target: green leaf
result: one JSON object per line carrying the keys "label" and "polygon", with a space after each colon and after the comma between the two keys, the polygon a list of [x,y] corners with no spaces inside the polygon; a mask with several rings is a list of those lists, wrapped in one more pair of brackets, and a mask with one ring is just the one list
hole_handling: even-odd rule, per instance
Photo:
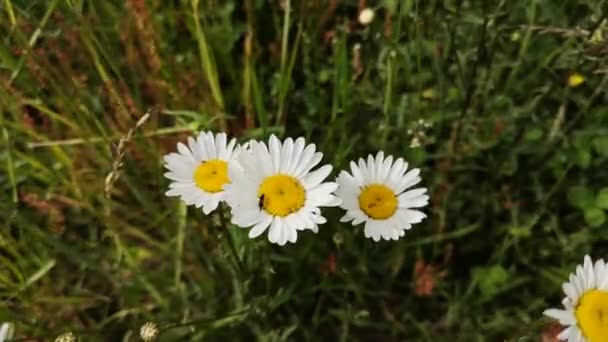
{"label": "green leaf", "polygon": [[533,128],[529,129],[525,132],[524,139],[528,141],[537,141],[543,137],[543,131],[541,128],[535,127],[537,128]]}
{"label": "green leaf", "polygon": [[531,231],[530,226],[513,226],[508,229],[510,234],[516,237],[521,237],[523,238],[528,237],[531,235]]}
{"label": "green leaf", "polygon": [[581,168],[586,169],[590,166],[592,157],[590,152],[588,150],[580,149],[576,151],[576,161],[575,159],[576,164],[580,166]]}
{"label": "green leaf", "polygon": [[424,149],[419,147],[416,148],[412,148],[409,152],[408,150],[408,155],[413,166],[414,165],[422,165],[427,158],[427,155]]}
{"label": "green leaf", "polygon": [[592,227],[597,227],[605,223],[606,219],[606,215],[603,210],[593,207],[589,208],[584,211],[584,217],[586,222]]}
{"label": "green leaf", "polygon": [[479,284],[479,289],[484,297],[489,298],[493,297],[500,289],[505,283],[508,280],[509,276],[508,272],[500,265],[495,265],[485,268],[477,268],[473,269],[473,277],[475,281]]}
{"label": "green leaf", "polygon": [[608,187],[603,187],[605,188],[600,189],[597,195],[595,203],[598,208],[604,209],[608,209]]}
{"label": "green leaf", "polygon": [[568,199],[571,204],[576,207],[582,209],[593,207],[595,199],[591,190],[583,186],[574,186],[568,189]]}
{"label": "green leaf", "polygon": [[593,139],[593,146],[598,154],[601,156],[606,157],[608,158],[608,136],[598,136]]}

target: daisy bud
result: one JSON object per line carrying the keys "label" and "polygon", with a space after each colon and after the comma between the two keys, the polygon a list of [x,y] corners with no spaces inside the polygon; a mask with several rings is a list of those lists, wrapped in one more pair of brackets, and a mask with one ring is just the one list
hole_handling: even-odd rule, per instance
{"label": "daisy bud", "polygon": [[578,87],[579,86],[585,82],[585,77],[578,73],[574,73],[570,75],[567,82],[569,87],[574,88]]}
{"label": "daisy bud", "polygon": [[55,342],[75,342],[77,341],[75,335],[71,332],[67,332],[58,336],[55,340]]}
{"label": "daisy bud", "polygon": [[414,148],[422,146],[420,140],[418,136],[414,136],[411,141],[410,144],[410,148]]}
{"label": "daisy bud", "polygon": [[375,13],[373,9],[369,8],[364,8],[360,13],[358,19],[359,23],[363,25],[369,25],[373,20],[375,16]]}
{"label": "daisy bud", "polygon": [[340,233],[339,232],[334,234],[333,239],[334,243],[338,246],[342,244],[344,241],[344,236]]}
{"label": "daisy bud", "polygon": [[159,332],[157,327],[155,323],[151,322],[146,322],[140,329],[140,336],[143,341],[148,342],[154,341],[157,337]]}

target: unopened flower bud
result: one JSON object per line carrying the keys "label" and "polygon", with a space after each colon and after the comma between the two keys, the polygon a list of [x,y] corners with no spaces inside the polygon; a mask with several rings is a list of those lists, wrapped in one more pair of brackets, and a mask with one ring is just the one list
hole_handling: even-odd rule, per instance
{"label": "unopened flower bud", "polygon": [[140,329],[140,336],[143,341],[148,342],[154,341],[158,335],[158,329],[156,324],[152,322],[146,322]]}

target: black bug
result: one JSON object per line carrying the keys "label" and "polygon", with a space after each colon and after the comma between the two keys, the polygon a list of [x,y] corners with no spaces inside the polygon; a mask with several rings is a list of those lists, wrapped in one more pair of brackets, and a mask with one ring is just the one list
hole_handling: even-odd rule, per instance
{"label": "black bug", "polygon": [[258,205],[259,209],[263,209],[265,195],[263,193],[259,198]]}

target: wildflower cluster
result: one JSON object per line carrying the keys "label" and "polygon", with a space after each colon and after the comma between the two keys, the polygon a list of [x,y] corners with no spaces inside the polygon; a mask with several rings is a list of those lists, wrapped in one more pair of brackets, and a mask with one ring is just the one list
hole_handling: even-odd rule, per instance
{"label": "wildflower cluster", "polygon": [[332,165],[320,165],[324,154],[317,151],[315,144],[307,144],[304,138],[280,140],[273,134],[267,143],[262,141],[251,141],[241,146],[232,138],[229,142],[226,133],[201,132],[196,138],[188,138],[188,145],[178,143],[176,152],[165,156],[166,177],[173,181],[165,195],[179,197],[188,205],[194,205],[208,215],[223,201],[230,207],[232,224],[249,230],[248,236],[253,239],[267,232],[269,242],[284,245],[288,242],[295,243],[299,232],[307,230],[318,232],[318,226],[328,222],[321,212],[321,208],[339,206],[347,212],[341,221],[350,222],[354,225],[365,223],[364,234],[375,241],[400,239],[413,224],[421,222],[427,215],[416,209],[428,205],[427,188],[408,189],[421,182],[420,169],[408,169],[408,163],[401,158],[386,157],[382,151],[373,156],[350,163],[350,171],[341,171],[335,182],[325,181],[332,171]]}
{"label": "wildflower cluster", "polygon": [[[349,163],[350,169],[340,171],[335,181],[326,181],[332,170],[332,165],[321,164],[323,155],[314,144],[307,144],[304,138],[280,140],[273,134],[267,142],[253,140],[241,145],[223,133],[200,132],[197,137],[188,139],[188,144],[178,143],[176,152],[165,156],[166,177],[173,181],[165,195],[179,197],[188,205],[193,205],[208,214],[217,209],[220,202],[224,202],[230,207],[231,221],[234,225],[249,229],[248,237],[255,238],[267,232],[268,241],[281,245],[297,242],[298,233],[307,230],[316,231],[328,220],[322,215],[321,208],[338,206],[346,211],[340,222],[350,222],[354,225],[364,224],[364,235],[374,240],[398,240],[414,225],[427,217],[420,209],[426,206],[429,200],[426,188],[411,188],[422,181],[419,168],[408,169],[407,161],[379,152]],[[564,309],[549,309],[543,313],[567,327],[556,338],[573,342],[588,342],[605,341],[608,334],[608,265],[601,259],[593,263],[588,255],[583,263],[562,287],[566,295],[563,301]]]}

